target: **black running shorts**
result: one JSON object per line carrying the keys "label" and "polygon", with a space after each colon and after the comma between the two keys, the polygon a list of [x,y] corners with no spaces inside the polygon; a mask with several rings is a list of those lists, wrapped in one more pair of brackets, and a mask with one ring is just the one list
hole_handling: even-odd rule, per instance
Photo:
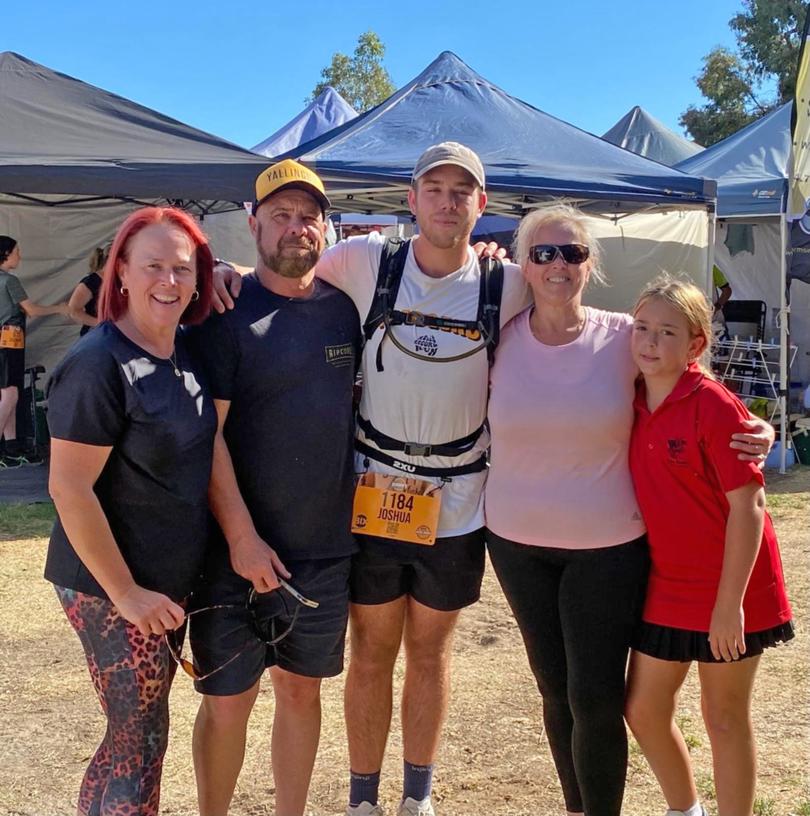
{"label": "black running shorts", "polygon": [[460,536],[440,538],[431,546],[360,535],[356,536],[361,550],[353,556],[351,576],[351,599],[352,603],[373,605],[386,603],[408,594],[421,604],[439,611],[454,611],[475,603],[479,598],[485,563],[485,549],[484,530],[480,529]]}

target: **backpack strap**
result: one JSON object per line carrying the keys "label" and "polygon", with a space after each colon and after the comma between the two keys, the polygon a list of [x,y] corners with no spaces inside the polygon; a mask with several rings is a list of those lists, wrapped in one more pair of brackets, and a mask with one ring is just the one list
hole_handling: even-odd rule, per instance
{"label": "backpack strap", "polygon": [[363,326],[363,334],[367,342],[377,329],[383,325],[383,317],[386,311],[390,311],[394,309],[407,257],[410,240],[399,238],[387,238],[383,246],[373,299]]}
{"label": "backpack strap", "polygon": [[500,339],[500,312],[504,280],[504,268],[501,259],[482,258],[480,262],[480,287],[477,320],[485,329],[488,338],[487,349],[488,362],[491,367],[494,362],[495,353]]}

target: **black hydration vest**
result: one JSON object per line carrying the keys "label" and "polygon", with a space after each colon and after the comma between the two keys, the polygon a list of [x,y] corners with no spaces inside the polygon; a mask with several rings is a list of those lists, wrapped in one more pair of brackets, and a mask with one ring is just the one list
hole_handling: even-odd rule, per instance
{"label": "black hydration vest", "polygon": [[[395,347],[404,353],[426,362],[447,363],[462,359],[486,349],[490,366],[493,362],[500,335],[500,309],[503,286],[503,265],[499,259],[481,258],[479,299],[476,319],[472,321],[426,315],[418,312],[403,312],[395,308],[396,301],[411,241],[397,238],[385,240],[381,256],[374,296],[363,327],[366,343],[380,327],[384,333],[377,350],[376,369],[383,372],[382,349],[386,338],[390,338]],[[410,325],[435,329],[477,330],[483,339],[482,343],[465,353],[443,358],[429,357],[410,350],[395,338],[391,329],[398,325]],[[358,415],[357,421],[364,434],[380,448],[387,451],[401,451],[410,456],[458,456],[472,449],[483,430],[483,425],[462,438],[439,444],[426,444],[396,440],[377,430],[370,421]],[[356,449],[368,456],[397,469],[422,475],[449,477],[478,472],[486,468],[486,455],[469,464],[452,468],[430,468],[404,463],[357,440]]]}

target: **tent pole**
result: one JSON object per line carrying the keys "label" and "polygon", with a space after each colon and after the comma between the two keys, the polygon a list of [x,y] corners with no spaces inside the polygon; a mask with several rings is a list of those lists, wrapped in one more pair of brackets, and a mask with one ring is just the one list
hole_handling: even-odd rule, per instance
{"label": "tent pole", "polygon": [[708,218],[708,236],[706,278],[704,284],[704,288],[709,297],[710,302],[714,303],[713,278],[714,256],[714,251],[716,235],[716,208],[714,204],[710,204],[707,212]]}
{"label": "tent pole", "polygon": [[789,419],[787,415],[788,405],[789,374],[788,370],[789,350],[789,305],[787,295],[787,220],[786,213],[782,212],[780,216],[780,345],[779,385],[780,429],[780,440],[781,444],[779,472],[784,474],[786,470],[786,453],[787,435]]}

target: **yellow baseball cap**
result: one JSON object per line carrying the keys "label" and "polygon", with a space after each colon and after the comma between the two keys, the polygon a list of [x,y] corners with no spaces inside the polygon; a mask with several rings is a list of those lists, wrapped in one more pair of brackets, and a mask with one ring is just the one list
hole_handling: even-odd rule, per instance
{"label": "yellow baseball cap", "polygon": [[254,215],[259,206],[272,195],[283,189],[292,188],[301,189],[313,195],[320,205],[324,212],[332,206],[325,193],[324,185],[319,176],[308,168],[292,159],[286,159],[264,169],[255,180],[255,199],[251,210]]}

